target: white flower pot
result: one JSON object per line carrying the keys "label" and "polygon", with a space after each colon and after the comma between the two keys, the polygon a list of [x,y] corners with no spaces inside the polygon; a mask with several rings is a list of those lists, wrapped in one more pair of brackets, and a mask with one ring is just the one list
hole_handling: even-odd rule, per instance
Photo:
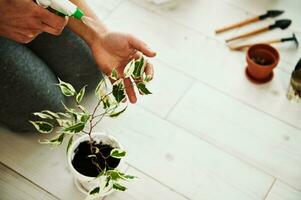
{"label": "white flower pot", "polygon": [[[86,134],[76,139],[70,147],[69,150],[67,160],[68,158],[68,164],[71,171],[74,177],[74,181],[76,186],[78,190],[87,195],[89,191],[99,186],[103,189],[102,190],[101,192],[103,197],[108,195],[112,193],[114,190],[110,184],[108,187],[105,187],[106,182],[105,177],[96,180],[95,177],[89,177],[84,175],[80,173],[73,167],[72,162],[73,158],[75,154],[74,153],[75,149],[79,146],[79,144],[85,141],[89,141],[89,136]],[[111,145],[112,147],[117,148],[123,149],[121,145],[115,138],[104,133],[98,132],[96,133],[92,133],[92,137],[96,142],[100,142],[100,141],[105,144]],[[124,159],[121,159],[119,165],[118,163],[117,169],[122,172],[125,172],[125,166],[123,160]]]}

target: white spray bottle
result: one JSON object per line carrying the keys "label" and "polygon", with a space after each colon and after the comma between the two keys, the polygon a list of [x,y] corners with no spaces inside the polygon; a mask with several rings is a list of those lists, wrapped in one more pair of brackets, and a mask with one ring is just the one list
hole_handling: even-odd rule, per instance
{"label": "white spray bottle", "polygon": [[74,4],[68,0],[36,0],[37,4],[45,8],[49,7],[53,9],[58,12],[58,14],[66,16],[70,16],[75,18],[77,19],[81,19],[84,15],[83,11],[81,10]]}

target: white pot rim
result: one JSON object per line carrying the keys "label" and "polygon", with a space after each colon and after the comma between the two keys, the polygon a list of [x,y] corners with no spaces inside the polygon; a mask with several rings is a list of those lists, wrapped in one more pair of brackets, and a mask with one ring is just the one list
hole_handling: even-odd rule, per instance
{"label": "white pot rim", "polygon": [[[72,160],[74,155],[74,151],[78,146],[81,142],[90,140],[89,139],[89,137],[86,133],[85,135],[81,136],[74,141],[71,145],[68,152],[67,157],[69,167],[75,177],[81,181],[91,181],[95,179],[95,177],[92,177],[86,176],[82,174],[75,169],[72,164]],[[104,139],[111,141],[113,143],[114,143],[113,147],[123,149],[122,145],[120,144],[116,138],[103,132],[94,132],[93,134],[92,132],[92,137],[99,141],[101,141]],[[118,169],[123,163],[123,159],[121,159],[120,162],[117,167]],[[111,145],[113,145],[112,144],[105,142],[103,142]]]}

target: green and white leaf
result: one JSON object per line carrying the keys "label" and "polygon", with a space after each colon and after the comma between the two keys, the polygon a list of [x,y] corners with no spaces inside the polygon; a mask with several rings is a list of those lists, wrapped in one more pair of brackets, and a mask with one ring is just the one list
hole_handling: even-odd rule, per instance
{"label": "green and white leaf", "polygon": [[31,125],[32,123],[33,125],[36,129],[38,132],[48,134],[46,133],[51,133],[53,130],[53,125],[47,122],[41,121],[30,121]]}
{"label": "green and white leaf", "polygon": [[66,154],[68,154],[70,148],[73,143],[73,134],[69,139],[66,150]]}
{"label": "green and white leaf", "polygon": [[122,79],[118,80],[120,81],[116,81],[113,85],[113,88],[112,93],[114,97],[117,102],[118,103],[122,102],[126,97],[124,88],[124,84]]}
{"label": "green and white leaf", "polygon": [[77,105],[78,108],[85,113],[88,114],[88,112],[86,108],[81,105]]}
{"label": "green and white leaf", "polygon": [[54,138],[50,140],[45,139],[44,141],[40,141],[41,144],[47,144],[54,145],[58,145],[62,144],[63,141],[65,136],[65,133],[62,133],[58,135]]}
{"label": "green and white leaf", "polygon": [[64,129],[63,131],[66,132],[77,133],[81,132],[84,128],[86,123],[80,122],[78,123],[73,125],[65,128]]}
{"label": "green and white leaf", "polygon": [[135,60],[133,60],[129,62],[124,69],[124,78],[126,78],[131,77],[135,69]]}
{"label": "green and white leaf", "polygon": [[147,89],[145,84],[141,82],[137,83],[136,85],[139,91],[142,95],[144,95],[153,94]]}
{"label": "green and white leaf", "polygon": [[146,64],[145,60],[143,56],[142,56],[137,60],[135,62],[135,68],[133,73],[132,76],[135,79],[140,79],[143,75],[145,68]]}
{"label": "green and white leaf", "polygon": [[32,114],[36,116],[37,116],[43,119],[53,119],[53,117],[51,115],[39,112],[35,112],[35,113]]}
{"label": "green and white leaf", "polygon": [[106,174],[108,176],[112,179],[110,180],[117,181],[119,180],[122,179],[122,177],[117,170],[108,170]]}
{"label": "green and white leaf", "polygon": [[77,93],[76,92],[73,86],[69,83],[67,83],[59,79],[57,80],[59,80],[59,84],[58,85],[60,88],[62,93],[66,96],[73,96]]}
{"label": "green and white leaf", "polygon": [[110,77],[114,80],[117,80],[118,78],[118,74],[116,69],[114,68],[111,73]]}
{"label": "green and white leaf", "polygon": [[56,120],[60,127],[68,127],[72,125],[72,121],[69,119],[56,119]]}
{"label": "green and white leaf", "polygon": [[102,101],[103,107],[105,109],[109,108],[111,105],[110,101],[110,97],[108,96],[106,97],[104,97]]}
{"label": "green and white leaf", "polygon": [[127,108],[127,105],[125,108],[120,111],[115,112],[115,109],[114,112],[109,114],[110,117],[112,118],[117,117],[124,112]]}
{"label": "green and white leaf", "polygon": [[154,78],[150,75],[146,75],[144,79],[144,82],[148,83],[149,82]]}
{"label": "green and white leaf", "polygon": [[59,112],[56,114],[60,117],[57,118],[63,117],[67,118],[71,118],[72,117],[69,113],[65,113]]}
{"label": "green and white leaf", "polygon": [[90,116],[89,114],[86,114],[82,115],[80,120],[81,122],[85,123],[89,120]]}
{"label": "green and white leaf", "polygon": [[99,173],[95,179],[97,179],[103,176],[107,176],[105,175],[107,171],[106,168],[104,169]]}
{"label": "green and white leaf", "polygon": [[106,96],[107,92],[107,82],[109,82],[108,77],[104,75],[102,80],[100,81],[95,90],[95,95],[98,99],[102,99]]}
{"label": "green and white leaf", "polygon": [[111,149],[110,156],[112,157],[120,159],[124,157],[125,155],[126,157],[126,151],[125,151],[121,149],[116,148],[112,150]]}
{"label": "green and white leaf", "polygon": [[48,110],[44,110],[40,112],[43,113],[53,116],[55,118],[60,118],[60,116],[58,114]]}
{"label": "green and white leaf", "polygon": [[130,175],[129,175],[121,173],[120,173],[123,179],[127,179],[128,180],[133,179],[138,177]]}
{"label": "green and white leaf", "polygon": [[78,113],[75,109],[67,107],[62,101],[62,104],[67,112],[73,114],[78,114]]}
{"label": "green and white leaf", "polygon": [[85,85],[76,96],[76,102],[79,104],[82,100],[85,93],[85,88],[88,86],[86,85]]}
{"label": "green and white leaf", "polygon": [[101,197],[100,188],[101,187],[95,187],[97,188],[93,188],[93,189],[89,191],[89,193],[85,199],[86,200],[92,200],[99,199]]}
{"label": "green and white leaf", "polygon": [[127,188],[124,186],[118,183],[113,183],[113,189],[121,191],[125,191]]}

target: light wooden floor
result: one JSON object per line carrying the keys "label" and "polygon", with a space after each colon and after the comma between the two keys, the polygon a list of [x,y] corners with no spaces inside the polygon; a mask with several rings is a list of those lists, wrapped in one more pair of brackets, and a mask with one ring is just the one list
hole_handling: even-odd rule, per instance
{"label": "light wooden floor", "polygon": [[[88,1],[111,29],[133,33],[143,39],[158,52],[157,58],[153,60],[156,70],[156,77],[151,86],[154,95],[141,99],[137,106],[132,106],[121,118],[114,120],[105,120],[97,130],[105,130],[119,139],[129,152],[127,160],[129,173],[136,175],[140,178],[128,184],[129,189],[123,193],[116,193],[104,199],[109,200],[243,200],[301,200],[301,105],[289,102],[285,97],[291,72],[301,55],[301,50],[296,48],[290,43],[277,46],[281,54],[281,61],[271,82],[263,85],[255,85],[248,81],[244,75],[245,65],[245,54],[231,52],[225,47],[223,40],[232,35],[273,22],[269,20],[218,37],[214,35],[214,29],[246,17],[263,13],[268,9],[285,9],[286,13],[280,17],[293,19],[293,25],[286,31],[277,30],[255,38],[258,40],[288,36],[294,31],[301,40],[301,0],[183,0],[180,6],[172,10],[166,10],[150,5],[143,0],[93,0]],[[64,148],[51,150],[46,146],[39,145],[37,135],[13,133],[0,128],[1,162],[0,199],[54,199],[75,200],[85,198],[75,188],[65,160]]]}

